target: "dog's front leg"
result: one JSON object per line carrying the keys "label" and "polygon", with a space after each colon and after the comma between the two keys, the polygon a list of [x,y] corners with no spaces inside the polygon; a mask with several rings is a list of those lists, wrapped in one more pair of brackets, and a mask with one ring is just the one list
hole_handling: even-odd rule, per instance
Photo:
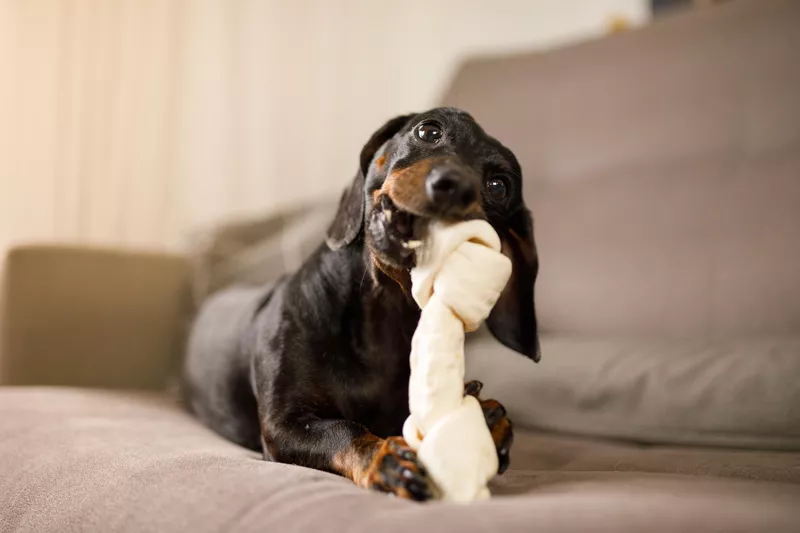
{"label": "dog's front leg", "polygon": [[433,486],[415,453],[401,437],[379,438],[360,425],[351,421],[310,419],[304,422],[294,423],[262,424],[265,458],[280,462],[299,465],[335,473],[345,477],[362,487],[394,494],[400,497],[421,501],[430,499],[433,495]]}

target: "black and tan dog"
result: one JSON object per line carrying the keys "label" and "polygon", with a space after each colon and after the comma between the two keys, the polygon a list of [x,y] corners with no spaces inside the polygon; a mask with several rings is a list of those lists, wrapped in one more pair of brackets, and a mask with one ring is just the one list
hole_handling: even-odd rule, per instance
{"label": "black and tan dog", "polygon": [[[395,117],[374,133],[361,152],[359,169],[351,186],[345,191],[324,243],[296,272],[267,287],[225,290],[208,300],[197,319],[190,338],[184,376],[186,397],[193,412],[214,430],[240,445],[263,451],[264,459],[296,464],[340,474],[363,486],[417,500],[429,499],[435,490],[413,452],[399,436],[408,413],[409,352],[420,311],[410,295],[410,269],[414,263],[413,241],[423,237],[427,221],[436,218],[458,219],[486,218],[501,237],[503,253],[512,259],[514,273],[487,321],[488,329],[505,345],[535,360],[540,359],[532,292],[538,268],[530,215],[522,199],[521,169],[513,153],[489,135],[466,112],[441,107],[425,113]],[[487,399],[481,403],[498,450],[501,474],[507,467],[513,429],[500,403]],[[465,394],[479,395],[481,384],[473,381],[465,386]]]}

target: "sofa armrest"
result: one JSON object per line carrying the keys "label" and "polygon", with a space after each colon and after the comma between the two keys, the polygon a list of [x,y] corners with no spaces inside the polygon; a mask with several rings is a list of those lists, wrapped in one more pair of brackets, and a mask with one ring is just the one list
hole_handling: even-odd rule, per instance
{"label": "sofa armrest", "polygon": [[81,247],[34,245],[15,248],[7,254],[0,329],[0,384],[27,385],[60,385],[116,388],[160,389],[167,385],[180,358],[189,311],[189,273],[186,261],[178,256]]}

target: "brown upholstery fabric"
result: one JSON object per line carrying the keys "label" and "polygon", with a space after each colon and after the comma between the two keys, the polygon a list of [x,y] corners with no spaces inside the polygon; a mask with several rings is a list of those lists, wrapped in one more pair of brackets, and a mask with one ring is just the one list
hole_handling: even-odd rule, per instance
{"label": "brown upholstery fabric", "polygon": [[[217,437],[172,404],[156,396],[71,389],[0,388],[0,530],[5,533],[94,531],[101,532],[304,532],[335,531],[405,533],[409,531],[602,532],[636,531],[661,532],[791,532],[800,524],[800,461],[797,454],[681,450],[677,448],[650,449],[561,437],[519,435],[509,474],[494,484],[494,500],[463,507],[437,503],[421,505],[367,492],[336,476],[298,467],[261,462],[255,455]],[[771,479],[771,483],[734,478]]]}
{"label": "brown upholstery fabric", "polygon": [[175,256],[78,247],[30,245],[13,249],[7,257],[4,285],[2,336],[3,343],[0,347],[0,384],[66,385],[156,389],[165,387],[180,357],[189,304],[189,277],[185,260]]}
{"label": "brown upholstery fabric", "polygon": [[669,18],[642,30],[548,53],[470,61],[462,68],[443,101],[467,109],[494,135],[508,143],[521,160],[525,175],[525,195],[534,212],[541,267],[536,296],[541,328],[552,333],[578,335],[642,335],[711,337],[797,334],[800,330],[800,97],[800,3],[792,0],[729,1],[716,7]]}

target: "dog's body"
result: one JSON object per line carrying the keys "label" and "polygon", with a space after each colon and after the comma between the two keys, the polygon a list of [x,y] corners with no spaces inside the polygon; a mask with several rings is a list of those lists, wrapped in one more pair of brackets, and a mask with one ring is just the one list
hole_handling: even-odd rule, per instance
{"label": "dog's body", "polygon": [[[325,243],[296,272],[267,287],[226,290],[210,298],[201,311],[190,338],[184,375],[188,403],[199,418],[222,435],[242,445],[263,451],[265,458],[342,474],[360,485],[420,500],[430,498],[434,489],[414,454],[399,436],[408,413],[409,352],[420,311],[410,295],[409,269],[415,260],[409,243],[424,234],[425,221],[435,217],[455,219],[484,217],[496,228],[515,267],[510,283],[487,322],[492,332],[505,344],[538,361],[538,344],[533,306],[533,287],[537,265],[530,218],[521,198],[521,174],[513,154],[481,130],[468,114],[452,109],[438,109],[424,114],[397,117],[375,133],[362,151],[360,168],[352,186],[345,192]],[[500,455],[502,471],[507,467],[512,432],[503,407],[490,399],[482,403]],[[481,385],[472,382],[464,392],[477,395]]]}

